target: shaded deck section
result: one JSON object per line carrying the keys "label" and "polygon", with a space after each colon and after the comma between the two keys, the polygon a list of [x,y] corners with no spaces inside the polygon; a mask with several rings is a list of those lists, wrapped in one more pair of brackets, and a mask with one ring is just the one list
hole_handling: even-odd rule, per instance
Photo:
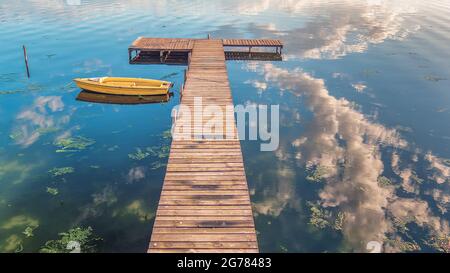
{"label": "shaded deck section", "polygon": [[[232,134],[225,140],[205,139],[193,140],[195,134],[201,134],[201,126],[191,123],[193,129],[191,134],[178,129],[192,121],[176,120],[174,133],[166,174],[149,247],[149,252],[258,252],[258,248],[240,144],[235,126],[233,122]],[[221,40],[195,40],[186,77],[181,104],[192,108],[196,97],[201,97],[203,106],[214,105],[219,106],[225,114],[226,106],[232,106],[232,99],[225,62],[223,46]],[[202,114],[202,125],[212,117]],[[186,133],[190,136],[192,140],[182,140]],[[234,113],[229,116],[234,122]]]}

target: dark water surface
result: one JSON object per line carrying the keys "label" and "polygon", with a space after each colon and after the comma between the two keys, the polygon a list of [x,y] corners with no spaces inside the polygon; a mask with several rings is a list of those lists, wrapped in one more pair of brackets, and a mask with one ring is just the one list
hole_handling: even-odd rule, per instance
{"label": "dark water surface", "polygon": [[[103,239],[98,244],[98,252],[142,252],[146,250],[162,185],[170,140],[166,134],[171,125],[170,111],[179,101],[178,91],[183,78],[183,66],[132,66],[128,64],[127,47],[137,36],[203,38],[209,33],[214,37],[283,39],[285,45],[283,62],[228,62],[228,70],[235,104],[280,104],[280,148],[274,152],[260,152],[258,142],[242,141],[243,151],[260,248],[264,252],[312,252],[366,251],[367,242],[380,242],[383,251],[449,251],[450,153],[450,50],[450,1],[317,0],[247,1],[103,1],[62,1],[54,0],[12,1],[0,0],[0,252],[36,252],[49,240],[58,239],[58,234],[75,227],[92,227],[94,233]],[[105,76],[162,78],[175,82],[175,95],[169,102],[160,104],[122,105],[91,103],[74,100],[80,91],[70,81],[77,77]],[[31,78],[26,79],[21,45],[28,48]],[[138,148],[145,158],[136,158]]]}

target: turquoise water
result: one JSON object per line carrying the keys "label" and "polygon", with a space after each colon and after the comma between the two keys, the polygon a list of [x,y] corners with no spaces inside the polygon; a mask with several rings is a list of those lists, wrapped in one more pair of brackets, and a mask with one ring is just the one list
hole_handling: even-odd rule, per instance
{"label": "turquoise water", "polygon": [[[319,0],[311,1],[56,1],[0,1],[0,252],[37,252],[47,241],[58,239],[58,234],[76,227],[92,227],[94,234],[102,239],[96,246],[99,252],[145,252],[148,243],[164,175],[170,141],[166,134],[171,125],[170,111],[179,101],[178,91],[183,78],[183,66],[132,66],[128,64],[127,46],[138,36],[203,38],[209,34],[221,38],[277,38],[285,43],[283,62],[227,62],[228,70],[235,104],[280,104],[280,146],[275,152],[259,152],[259,142],[242,141],[246,172],[251,194],[259,245],[262,252],[366,252],[369,241],[379,242],[386,252],[423,251],[449,251],[450,153],[450,70],[448,45],[450,41],[450,5],[448,1]],[[166,104],[118,105],[80,102],[75,99],[79,91],[70,81],[76,77],[93,77],[102,75],[159,78],[175,82],[175,95]],[[31,78],[27,80],[21,46],[27,45]],[[133,159],[137,149],[152,151],[143,160]],[[65,168],[66,174],[54,173],[54,168]],[[75,147],[63,148],[70,141],[75,141]]]}

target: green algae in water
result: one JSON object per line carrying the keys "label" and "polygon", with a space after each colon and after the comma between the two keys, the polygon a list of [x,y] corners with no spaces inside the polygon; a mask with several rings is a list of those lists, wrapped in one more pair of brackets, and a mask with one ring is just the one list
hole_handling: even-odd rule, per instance
{"label": "green algae in water", "polygon": [[22,90],[1,90],[0,93],[0,95],[7,95],[21,93],[25,92]]}
{"label": "green algae in water", "polygon": [[378,184],[382,187],[387,187],[392,185],[392,183],[390,179],[384,176],[380,176],[378,179]]}
{"label": "green algae in water", "polygon": [[393,246],[403,252],[413,252],[420,251],[421,249],[419,245],[415,242],[414,241],[410,242],[400,240],[396,239],[396,240],[389,239],[384,242],[387,244],[389,244]]}
{"label": "green algae in water", "polygon": [[427,245],[440,252],[446,253],[450,253],[450,237],[448,236],[433,236],[431,239],[426,242]]}
{"label": "green algae in water", "polygon": [[330,226],[328,219],[330,216],[326,211],[319,206],[318,205],[310,204],[310,208],[311,216],[309,223],[310,224],[315,227],[321,229],[323,229]]}
{"label": "green algae in water", "polygon": [[35,131],[38,133],[42,135],[48,134],[56,132],[60,130],[60,128],[54,127],[48,127],[44,128],[39,128]]}
{"label": "green algae in water", "polygon": [[139,148],[136,148],[136,151],[137,152],[128,154],[128,156],[130,159],[137,160],[139,161],[144,159],[150,156],[152,154],[148,151],[143,151]]}
{"label": "green algae in water", "polygon": [[48,191],[46,192],[52,195],[54,195],[54,196],[59,194],[59,190],[57,188],[47,187],[46,191]]}
{"label": "green algae in water", "polygon": [[172,134],[170,129],[169,129],[165,131],[164,131],[161,136],[164,138],[162,139],[170,139],[172,138]]}
{"label": "green algae in water", "polygon": [[23,137],[23,133],[20,131],[15,131],[17,132],[13,132],[9,135],[10,139],[15,140],[17,140]]}
{"label": "green algae in water", "polygon": [[59,234],[60,238],[56,240],[47,241],[45,244],[40,250],[41,253],[68,253],[74,250],[70,248],[68,250],[68,246],[74,242],[78,243],[80,247],[80,251],[86,253],[92,253],[97,251],[97,244],[101,239],[93,234],[93,230],[90,226],[86,228],[78,227],[69,230],[65,232]]}
{"label": "green algae in water", "polygon": [[48,171],[53,177],[62,176],[66,174],[69,174],[74,172],[74,168],[72,167],[64,167],[60,168],[54,168]]}
{"label": "green algae in water", "polygon": [[34,235],[34,233],[33,233],[36,228],[38,228],[38,226],[27,226],[23,232],[22,232],[27,238],[35,236]]}
{"label": "green algae in water", "polygon": [[343,229],[343,225],[345,218],[345,214],[343,212],[339,212],[335,220],[333,225],[333,229],[337,230],[341,230]]}
{"label": "green algae in water", "polygon": [[309,172],[306,178],[307,181],[312,182],[323,182],[323,181],[326,176],[328,172],[328,170],[326,167],[322,166],[318,166],[314,167],[307,167],[307,171]]}
{"label": "green algae in water", "polygon": [[288,253],[288,248],[282,245],[279,246],[279,247],[281,251],[281,252]]}
{"label": "green algae in water", "polygon": [[309,224],[319,229],[331,228],[336,231],[342,230],[345,218],[345,213],[341,212],[334,213],[321,207],[317,204],[311,203],[313,202],[308,202],[308,206],[310,207],[310,212],[311,214]]}
{"label": "green algae in water", "polygon": [[61,139],[58,140],[53,144],[61,149],[56,150],[56,152],[75,152],[83,150],[92,145],[96,143],[95,140],[91,139],[81,136],[75,136],[77,137],[73,137]]}
{"label": "green algae in water", "polygon": [[158,162],[153,162],[151,165],[150,169],[153,170],[155,170],[166,166],[167,164],[157,161]]}
{"label": "green algae in water", "polygon": [[158,157],[161,158],[165,158],[169,156],[170,151],[170,147],[167,145],[163,146],[162,146],[158,152]]}

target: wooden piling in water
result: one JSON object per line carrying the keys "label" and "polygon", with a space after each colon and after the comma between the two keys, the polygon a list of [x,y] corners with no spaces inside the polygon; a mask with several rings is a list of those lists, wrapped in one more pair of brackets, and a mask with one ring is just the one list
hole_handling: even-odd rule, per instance
{"label": "wooden piling in water", "polygon": [[25,45],[23,45],[23,49],[25,64],[26,65],[27,77],[30,78],[30,74],[28,60],[27,51]]}

